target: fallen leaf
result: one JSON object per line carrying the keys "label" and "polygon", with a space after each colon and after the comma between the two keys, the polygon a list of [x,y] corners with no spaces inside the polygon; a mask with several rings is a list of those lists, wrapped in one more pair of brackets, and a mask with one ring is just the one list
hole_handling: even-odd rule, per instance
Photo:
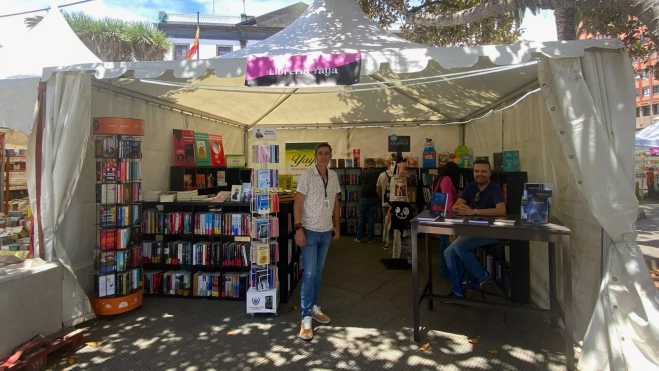
{"label": "fallen leaf", "polygon": [[140,329],[145,329],[147,326],[143,324],[143,325],[140,326]]}
{"label": "fallen leaf", "polygon": [[299,308],[296,306],[291,307],[294,309],[292,310],[296,310]]}
{"label": "fallen leaf", "polygon": [[404,318],[402,319],[403,323],[406,319]]}
{"label": "fallen leaf", "polygon": [[472,338],[474,339],[469,339],[468,342],[472,344],[478,344],[479,339],[477,338]]}
{"label": "fallen leaf", "polygon": [[72,365],[75,361],[76,358],[79,358],[77,357],[73,358],[75,357],[69,357],[66,362],[70,365]]}
{"label": "fallen leaf", "polygon": [[97,347],[101,345],[103,343],[101,342],[88,342],[87,345],[93,347]]}
{"label": "fallen leaf", "polygon": [[230,331],[226,334],[229,335],[233,335],[236,334],[232,331]]}
{"label": "fallen leaf", "polygon": [[425,344],[419,348],[419,351],[426,351],[429,347],[430,345],[431,344],[427,343]]}
{"label": "fallen leaf", "polygon": [[494,349],[490,349],[492,350],[488,350],[488,353],[493,354],[498,354],[498,350]]}

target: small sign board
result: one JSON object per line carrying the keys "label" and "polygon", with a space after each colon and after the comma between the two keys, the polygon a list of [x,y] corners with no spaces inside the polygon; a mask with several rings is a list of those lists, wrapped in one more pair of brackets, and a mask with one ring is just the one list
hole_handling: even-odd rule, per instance
{"label": "small sign board", "polygon": [[410,152],[411,150],[410,140],[410,136],[400,136],[393,134],[388,137],[388,152],[397,152],[400,145],[401,152]]}
{"label": "small sign board", "polygon": [[252,135],[254,140],[275,141],[276,141],[276,128],[255,127],[251,130],[253,130],[253,134]]}

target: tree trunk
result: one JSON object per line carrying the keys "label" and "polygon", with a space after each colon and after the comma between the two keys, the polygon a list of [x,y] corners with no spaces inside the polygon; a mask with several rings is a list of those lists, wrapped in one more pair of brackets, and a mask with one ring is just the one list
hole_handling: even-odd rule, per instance
{"label": "tree trunk", "polygon": [[555,21],[557,29],[557,38],[561,41],[576,40],[575,10],[575,8],[565,8],[561,9],[557,9],[554,11]]}

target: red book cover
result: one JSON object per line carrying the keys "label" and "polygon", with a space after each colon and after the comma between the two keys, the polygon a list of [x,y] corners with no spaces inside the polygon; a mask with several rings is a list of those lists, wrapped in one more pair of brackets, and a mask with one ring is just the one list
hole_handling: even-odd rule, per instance
{"label": "red book cover", "polygon": [[175,165],[184,166],[196,166],[194,131],[188,130],[173,129],[173,145],[175,161]]}
{"label": "red book cover", "polygon": [[211,161],[213,166],[226,166],[225,154],[222,140],[222,136],[217,134],[208,134],[208,138],[210,147],[211,155]]}
{"label": "red book cover", "polygon": [[360,164],[360,149],[353,149],[353,153],[354,167],[361,167]]}

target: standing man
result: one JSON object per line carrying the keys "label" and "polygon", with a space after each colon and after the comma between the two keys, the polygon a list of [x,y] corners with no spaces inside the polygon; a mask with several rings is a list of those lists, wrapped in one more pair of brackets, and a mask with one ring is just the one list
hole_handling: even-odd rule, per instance
{"label": "standing man", "polygon": [[[360,183],[361,187],[359,197],[359,207],[357,236],[354,241],[361,243],[366,229],[367,243],[373,243],[375,236],[375,220],[378,207],[380,203],[379,193],[376,190],[378,181],[381,171],[375,168],[375,163],[374,159],[370,158],[365,161],[365,168],[360,177]],[[367,223],[368,228],[365,227]]]}
{"label": "standing man", "polygon": [[647,199],[653,199],[655,198],[654,179],[655,177],[654,172],[654,168],[650,167],[646,173],[647,186],[648,188]]}
{"label": "standing man", "polygon": [[[475,181],[467,185],[453,206],[453,211],[459,215],[478,216],[505,216],[507,211],[502,190],[498,184],[490,182],[491,168],[489,161],[479,160],[474,163],[473,173]],[[452,290],[449,296],[460,298],[466,297],[462,287],[463,266],[476,278],[466,283],[466,289],[471,290],[477,290],[492,279],[491,275],[481,266],[473,252],[478,247],[496,243],[496,239],[492,238],[463,236],[459,236],[444,252],[445,259],[448,267]]]}
{"label": "standing man", "polygon": [[296,192],[294,205],[295,237],[296,244],[301,247],[303,275],[301,281],[301,308],[302,316],[301,327],[299,336],[305,340],[313,339],[312,319],[323,324],[330,323],[330,318],[321,312],[320,308],[317,304],[323,269],[331,239],[337,240],[340,235],[338,194],[341,190],[336,173],[327,168],[332,157],[332,147],[326,143],[321,143],[315,146],[315,155],[316,165],[302,174],[299,179]]}
{"label": "standing man", "polygon": [[393,234],[394,230],[391,228],[387,228],[387,217],[386,217],[390,207],[389,203],[390,189],[390,183],[392,174],[393,174],[391,170],[387,170],[379,174],[377,182],[376,191],[378,196],[382,201],[382,213],[384,222],[382,227],[383,239],[383,250],[389,250],[389,242],[393,240]]}

